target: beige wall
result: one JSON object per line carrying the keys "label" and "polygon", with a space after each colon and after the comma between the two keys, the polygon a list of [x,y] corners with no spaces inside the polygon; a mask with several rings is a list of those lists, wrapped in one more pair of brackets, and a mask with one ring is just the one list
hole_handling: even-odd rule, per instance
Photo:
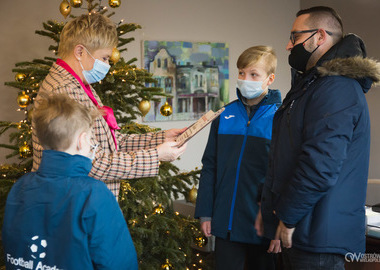
{"label": "beige wall", "polygon": [[[111,18],[116,22],[123,18],[128,22],[134,22],[142,25],[143,29],[134,34],[136,40],[129,48],[127,53],[122,55],[128,59],[136,56],[141,60],[141,40],[197,41],[228,42],[230,49],[230,93],[231,100],[235,98],[235,86],[237,75],[235,64],[238,56],[245,49],[254,45],[265,44],[273,46],[277,52],[279,60],[276,81],[272,87],[282,89],[283,96],[288,91],[290,83],[290,75],[285,48],[289,34],[290,25],[295,13],[299,8],[299,0],[273,0],[269,1],[253,0],[193,0],[189,1],[177,0],[122,0],[122,4],[119,8],[115,9],[116,15]],[[16,62],[25,61],[52,55],[46,50],[51,43],[49,39],[34,34],[35,30],[41,29],[42,23],[49,19],[63,20],[58,9],[61,0],[13,0],[4,2],[0,11],[0,22],[1,44],[0,57],[1,61],[0,70],[0,120],[20,121],[23,117],[22,113],[16,112],[18,107],[16,102],[17,90],[4,86],[4,82],[14,80],[14,75],[11,70]],[[187,151],[177,165],[182,169],[190,170],[201,165],[201,159],[208,135],[208,129],[206,129],[189,142]],[[154,125],[164,128],[183,127],[191,124],[191,122],[174,122],[154,123]],[[5,150],[0,149],[0,163],[4,162]],[[8,138],[3,136],[0,143]],[[103,0],[104,5],[108,2]]]}
{"label": "beige wall", "polygon": [[[332,1],[326,0],[301,0],[301,9],[319,5],[326,5],[335,9],[340,15],[343,21],[345,33],[354,33],[360,36],[366,44],[368,57],[374,58],[380,61],[380,36],[378,27],[380,24],[380,18],[379,14],[380,8],[380,1],[376,0],[336,0]],[[371,120],[371,152],[369,174],[369,178],[380,178],[380,105],[380,86],[376,87],[373,87],[366,96],[370,112]]]}

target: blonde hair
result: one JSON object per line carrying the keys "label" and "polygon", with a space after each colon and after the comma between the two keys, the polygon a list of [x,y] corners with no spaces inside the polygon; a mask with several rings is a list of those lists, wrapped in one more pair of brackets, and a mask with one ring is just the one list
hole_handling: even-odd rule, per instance
{"label": "blonde hair", "polygon": [[239,57],[237,61],[237,68],[239,69],[243,69],[255,64],[261,60],[263,60],[265,64],[266,70],[268,75],[273,73],[274,74],[276,70],[277,64],[277,57],[275,52],[273,48],[272,47],[260,45],[261,46],[257,46],[251,47],[245,50]]}
{"label": "blonde hair", "polygon": [[90,110],[83,105],[78,103],[64,94],[48,95],[41,96],[41,100],[38,102],[38,106],[34,109],[33,116],[34,127],[37,137],[44,149],[47,149],[63,151],[68,149],[71,145],[74,137],[77,132],[90,130],[96,118],[101,115],[99,110]]}
{"label": "blonde hair", "polygon": [[118,43],[118,37],[115,24],[107,17],[98,13],[91,13],[82,15],[68,22],[63,29],[60,36],[60,41],[58,49],[58,55],[62,58],[69,56],[73,51],[76,46],[80,44],[86,47],[91,53],[99,49],[112,48],[116,47]]}

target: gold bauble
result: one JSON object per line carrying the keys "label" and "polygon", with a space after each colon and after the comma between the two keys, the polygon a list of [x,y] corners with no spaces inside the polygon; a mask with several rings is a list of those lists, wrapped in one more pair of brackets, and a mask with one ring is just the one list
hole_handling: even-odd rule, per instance
{"label": "gold bauble", "polygon": [[19,153],[22,158],[26,158],[31,156],[31,151],[30,146],[26,143],[28,142],[24,142],[24,143],[19,149]]}
{"label": "gold bauble", "polygon": [[71,12],[71,7],[68,1],[67,0],[63,0],[61,3],[59,8],[60,12],[64,17],[65,19]]}
{"label": "gold bauble", "polygon": [[198,247],[203,247],[207,245],[208,241],[207,237],[206,237],[202,235],[200,236],[199,236],[195,238],[195,242]]}
{"label": "gold bauble", "polygon": [[197,195],[197,193],[198,189],[193,186],[193,187],[189,192],[188,197],[188,201],[194,204],[196,203]]}
{"label": "gold bauble", "polygon": [[26,75],[22,73],[18,73],[15,75],[15,79],[17,82],[21,82],[25,80],[26,76]]}
{"label": "gold bauble", "polygon": [[109,6],[113,8],[116,8],[120,6],[121,2],[121,0],[109,0]]}
{"label": "gold bauble", "polygon": [[158,206],[154,208],[154,214],[163,214],[164,213],[164,209],[160,203]]}
{"label": "gold bauble", "polygon": [[163,116],[167,116],[166,117],[171,115],[173,111],[171,106],[168,102],[164,102],[166,103],[160,108],[160,112]]}
{"label": "gold bauble", "polygon": [[17,102],[18,104],[21,108],[25,108],[30,104],[31,100],[32,99],[28,96],[30,95],[25,94],[24,90],[17,98]]}
{"label": "gold bauble", "polygon": [[148,113],[151,107],[150,101],[146,100],[142,100],[139,104],[138,108],[144,117],[147,113]]}
{"label": "gold bauble", "polygon": [[75,7],[73,8],[77,8],[81,7],[82,3],[82,0],[71,0],[70,2],[71,6]]}
{"label": "gold bauble", "polygon": [[120,53],[118,49],[117,48],[113,48],[112,53],[110,59],[114,64],[118,62],[120,58]]}
{"label": "gold bauble", "polygon": [[167,258],[165,263],[161,265],[161,269],[168,270],[173,270],[174,268],[170,262],[169,263],[169,258],[168,260]]}

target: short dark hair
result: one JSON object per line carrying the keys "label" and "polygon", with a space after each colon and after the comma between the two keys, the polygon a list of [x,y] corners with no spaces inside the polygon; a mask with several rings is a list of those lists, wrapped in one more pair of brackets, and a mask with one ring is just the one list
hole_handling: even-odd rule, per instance
{"label": "short dark hair", "polygon": [[298,17],[305,14],[309,14],[310,16],[307,21],[307,22],[312,28],[316,28],[320,27],[319,24],[324,19],[331,28],[329,29],[325,29],[328,30],[332,31],[340,38],[338,39],[342,38],[343,34],[343,24],[342,20],[340,16],[333,8],[325,6],[316,6],[310,8],[301,10],[297,12],[296,16]]}

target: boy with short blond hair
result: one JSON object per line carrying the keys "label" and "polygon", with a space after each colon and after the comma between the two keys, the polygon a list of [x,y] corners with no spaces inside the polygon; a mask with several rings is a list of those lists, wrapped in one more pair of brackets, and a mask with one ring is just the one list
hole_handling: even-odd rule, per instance
{"label": "boy with short blond hair", "polygon": [[7,269],[15,269],[22,262],[40,269],[137,269],[137,263],[136,252],[124,218],[114,197],[104,183],[88,176],[92,166],[92,160],[96,146],[90,144],[91,130],[95,118],[101,115],[98,111],[92,111],[62,94],[41,97],[39,104],[34,113],[35,131],[44,149],[40,165],[37,171],[26,174],[17,181],[12,188],[7,199],[2,234]]}
{"label": "boy with short blond hair", "polygon": [[276,69],[277,65],[277,57],[273,48],[268,46],[255,46],[247,49],[240,55],[237,61],[237,68],[239,69],[243,69],[257,63],[257,62],[262,61],[266,64],[264,68],[267,72],[268,76],[270,74],[275,74]]}
{"label": "boy with short blond hair", "polygon": [[262,227],[259,203],[261,187],[265,179],[271,138],[273,116],[281,102],[281,96],[279,90],[269,90],[269,86],[274,82],[277,59],[273,49],[267,46],[256,46],[247,49],[242,53],[237,62],[238,73],[237,90],[238,99],[225,106],[225,110],[212,124],[208,141],[202,160],[203,165],[197,199],[195,216],[201,220],[201,228],[205,236],[216,236],[215,250],[216,270],[273,269],[275,262],[272,254],[267,253],[269,241],[262,238]]}

